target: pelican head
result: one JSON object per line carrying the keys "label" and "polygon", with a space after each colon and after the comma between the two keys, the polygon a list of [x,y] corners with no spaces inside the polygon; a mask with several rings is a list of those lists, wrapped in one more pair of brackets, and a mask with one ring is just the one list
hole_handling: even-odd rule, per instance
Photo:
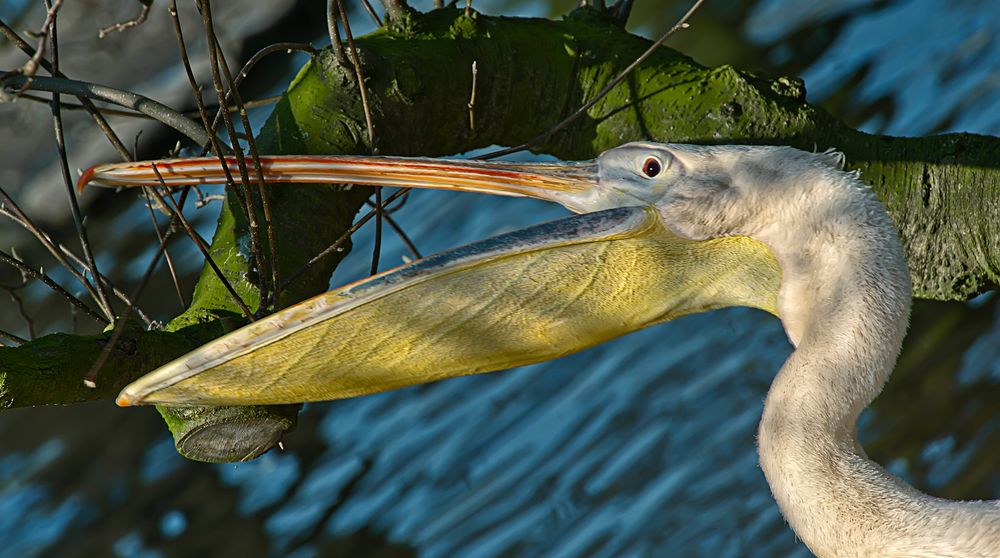
{"label": "pelican head", "polygon": [[[594,189],[615,194],[605,196],[611,205],[630,199],[637,204],[647,204],[656,208],[667,227],[683,237],[695,240],[734,235],[753,236],[766,235],[769,228],[780,224],[784,228],[795,228],[806,222],[821,222],[833,212],[848,214],[854,213],[842,204],[855,202],[858,191],[868,192],[855,175],[842,172],[843,155],[833,151],[812,153],[781,146],[704,146],[634,142],[604,152],[597,159],[598,179]],[[866,202],[876,200],[869,191]],[[846,195],[838,195],[838,190],[845,191]],[[818,199],[806,200],[809,195]]]}

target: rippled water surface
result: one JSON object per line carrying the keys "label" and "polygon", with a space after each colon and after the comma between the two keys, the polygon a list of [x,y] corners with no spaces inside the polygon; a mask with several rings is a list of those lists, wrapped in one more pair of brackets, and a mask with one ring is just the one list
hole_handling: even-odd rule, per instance
{"label": "rippled water surface", "polygon": [[[171,554],[331,556],[675,556],[738,557],[810,556],[784,524],[756,462],[755,431],[769,382],[790,351],[779,322],[763,312],[733,308],[661,325],[554,362],[351,400],[308,406],[286,452],[272,452],[249,464],[210,466],[186,462],[173,451],[171,440],[153,411],[117,411],[107,403],[6,412],[0,418],[0,555],[162,556]],[[763,0],[751,12],[743,31],[751,45],[778,45],[796,31],[838,18],[844,19],[831,45],[803,74],[815,102],[839,93],[843,82],[862,77],[849,103],[892,105],[866,114],[864,128],[901,135],[918,135],[947,129],[1000,135],[1000,13],[990,0],[952,3],[945,0],[810,2]],[[918,303],[901,365],[875,407],[863,416],[860,435],[873,458],[926,491],[954,498],[1000,498],[1000,326],[995,297],[985,296],[969,304]],[[397,217],[425,253],[565,215],[563,209],[538,202],[419,191]],[[337,284],[365,275],[368,264],[363,233],[355,253],[334,275]],[[383,263],[397,264],[405,252],[401,243],[387,232]]]}

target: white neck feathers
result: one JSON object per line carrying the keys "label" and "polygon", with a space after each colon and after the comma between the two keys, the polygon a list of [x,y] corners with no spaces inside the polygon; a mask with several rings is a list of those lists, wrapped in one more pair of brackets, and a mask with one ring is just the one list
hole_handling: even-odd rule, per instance
{"label": "white neck feathers", "polygon": [[892,225],[873,194],[859,195],[852,176],[839,172],[826,190],[816,187],[837,217],[786,225],[794,219],[763,228],[755,236],[773,250],[784,272],[778,307],[787,332],[797,348],[779,372],[768,395],[759,431],[760,463],[783,514],[801,539],[820,557],[875,556],[1000,556],[1000,502],[952,502],[923,495],[866,458],[853,433],[859,413],[878,395],[894,366],[908,323],[911,289],[903,251]]}

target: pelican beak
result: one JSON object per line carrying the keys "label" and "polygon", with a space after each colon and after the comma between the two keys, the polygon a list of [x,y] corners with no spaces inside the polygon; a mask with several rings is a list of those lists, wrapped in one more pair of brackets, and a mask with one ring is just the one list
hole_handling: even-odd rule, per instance
{"label": "pelican beak", "polygon": [[[421,158],[343,156],[261,156],[259,160],[265,183],[343,183],[379,186],[425,188],[479,192],[507,196],[530,197],[559,203],[576,212],[594,210],[593,205],[585,203],[598,182],[597,162],[592,161],[550,163],[546,162],[522,163]],[[97,165],[84,172],[77,183],[79,191],[89,184],[112,187],[145,186],[175,186],[226,183],[227,175],[239,177],[238,160],[227,156],[225,169],[217,157],[192,158]],[[247,157],[246,164],[252,177],[256,175],[253,160]]]}
{"label": "pelican beak", "polygon": [[[469,374],[492,371],[557,358],[641,328],[688,314],[741,304],[774,312],[781,272],[767,247],[746,237],[730,237],[701,241],[682,239],[670,231],[655,208],[611,187],[601,188],[597,163],[520,163],[404,158],[335,156],[321,157],[261,157],[261,170],[266,182],[343,183],[448,189],[537,198],[556,202],[582,214],[489,239],[416,261],[294,305],[211,342],[133,382],[119,394],[118,405],[247,405],[329,400],[362,395]],[[80,184],[92,182],[106,186],[181,185],[225,182],[226,174],[218,159],[201,158],[98,166],[84,174]],[[230,173],[236,173],[236,160],[226,159]]]}

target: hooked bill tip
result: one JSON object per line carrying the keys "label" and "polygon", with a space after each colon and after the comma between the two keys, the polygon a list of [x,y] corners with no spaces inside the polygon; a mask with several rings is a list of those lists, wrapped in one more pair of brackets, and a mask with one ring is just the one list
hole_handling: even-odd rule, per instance
{"label": "hooked bill tip", "polygon": [[98,165],[93,165],[81,174],[77,182],[77,192],[81,194],[87,184],[92,180],[93,176]]}

